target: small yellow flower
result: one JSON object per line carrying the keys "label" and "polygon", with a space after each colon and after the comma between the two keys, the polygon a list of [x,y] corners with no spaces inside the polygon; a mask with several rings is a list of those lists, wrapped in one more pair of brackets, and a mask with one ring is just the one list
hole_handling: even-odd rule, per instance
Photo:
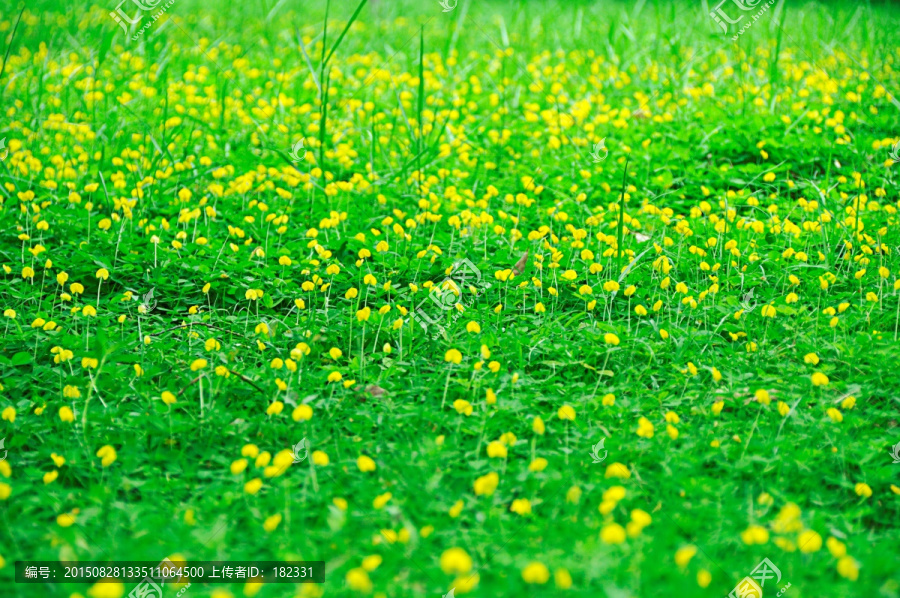
{"label": "small yellow flower", "polygon": [[109,445],[105,445],[96,452],[97,457],[101,458],[101,464],[103,467],[107,467],[117,460],[117,453],[113,447]]}
{"label": "small yellow flower", "polygon": [[760,544],[764,544],[768,542],[769,538],[768,530],[758,525],[750,525],[745,531],[740,534],[743,542],[748,545]]}
{"label": "small yellow flower", "polygon": [[460,364],[462,360],[462,354],[456,349],[451,349],[446,352],[445,357],[445,362],[456,364]]}
{"label": "small yellow flower", "polygon": [[872,496],[873,493],[871,488],[868,484],[864,483],[857,483],[855,486],[855,490],[856,494],[864,498],[868,498]]}
{"label": "small yellow flower", "polygon": [[69,423],[74,422],[74,418],[75,419],[73,410],[68,406],[64,406],[59,409],[58,415],[61,421]]}
{"label": "small yellow flower", "polygon": [[266,532],[271,532],[275,530],[278,526],[282,520],[282,514],[276,514],[267,518],[263,523],[263,527]]}
{"label": "small yellow flower", "polygon": [[564,405],[559,409],[557,414],[559,418],[563,420],[574,421],[576,417],[575,409],[568,405]]}
{"label": "small yellow flower", "polygon": [[474,490],[477,496],[491,496],[495,491],[499,483],[499,475],[495,472],[491,472],[476,479],[474,483]]}
{"label": "small yellow flower", "polygon": [[472,570],[472,559],[464,549],[457,547],[452,547],[443,552],[440,558],[440,565],[445,574],[465,574]]}
{"label": "small yellow flower", "polygon": [[616,523],[609,523],[603,527],[600,533],[600,537],[603,542],[607,544],[620,544],[624,542],[626,538],[626,533],[624,528],[620,525]]}
{"label": "small yellow flower", "polygon": [[262,487],[263,483],[260,478],[254,478],[246,483],[244,486],[244,492],[251,495],[256,495]]}
{"label": "small yellow flower", "polygon": [[824,386],[829,384],[829,378],[825,374],[818,372],[812,374],[811,381],[814,386]]}
{"label": "small yellow flower", "polygon": [[376,465],[374,461],[369,457],[365,455],[362,455],[358,458],[357,463],[358,469],[362,472],[370,472],[375,471]]}
{"label": "small yellow flower", "polygon": [[542,563],[534,561],[528,564],[521,572],[522,579],[529,584],[538,584],[542,585],[547,583],[550,577],[550,573],[547,567]]}

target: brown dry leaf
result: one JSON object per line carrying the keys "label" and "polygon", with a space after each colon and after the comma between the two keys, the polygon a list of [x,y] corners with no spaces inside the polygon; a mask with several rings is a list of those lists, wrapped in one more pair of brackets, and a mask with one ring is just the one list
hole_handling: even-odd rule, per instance
{"label": "brown dry leaf", "polygon": [[527,264],[527,260],[529,256],[529,251],[526,251],[525,253],[514,266],[513,270],[516,275],[520,275],[524,270]]}

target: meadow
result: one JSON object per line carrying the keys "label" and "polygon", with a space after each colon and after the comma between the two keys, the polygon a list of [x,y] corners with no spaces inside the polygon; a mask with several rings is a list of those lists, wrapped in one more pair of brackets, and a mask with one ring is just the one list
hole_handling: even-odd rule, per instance
{"label": "meadow", "polygon": [[692,1],[359,0],[222,2],[127,0],[117,5],[40,0],[0,9],[0,592],[5,597],[140,598],[133,579],[15,583],[15,561],[325,561],[325,583],[212,582],[185,578],[163,585],[160,598],[477,596],[900,597],[900,259],[900,100],[898,6],[878,2]]}

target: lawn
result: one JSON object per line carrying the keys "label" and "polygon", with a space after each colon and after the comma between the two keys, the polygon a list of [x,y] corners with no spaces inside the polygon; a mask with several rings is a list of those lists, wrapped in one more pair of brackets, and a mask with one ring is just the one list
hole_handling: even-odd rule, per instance
{"label": "lawn", "polygon": [[[900,596],[900,259],[900,43],[900,7],[877,2],[681,1],[376,0],[205,2],[194,0],[126,0],[118,5],[43,0],[0,10],[0,596],[81,598],[480,597],[813,597]],[[128,575],[16,583],[16,561],[174,561],[324,561],[324,583],[217,582],[189,575],[146,596]]]}

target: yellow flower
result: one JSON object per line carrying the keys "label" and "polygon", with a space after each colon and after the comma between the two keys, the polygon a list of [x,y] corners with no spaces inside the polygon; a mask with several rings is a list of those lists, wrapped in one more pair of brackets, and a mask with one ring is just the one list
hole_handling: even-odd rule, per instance
{"label": "yellow flower", "polygon": [[372,591],[372,583],[365,569],[361,568],[355,568],[348,571],[345,577],[346,580],[351,589],[364,593],[368,593]]}
{"label": "yellow flower", "polygon": [[241,473],[245,470],[248,465],[248,461],[244,458],[233,461],[230,467],[230,470],[233,475],[237,475]]}
{"label": "yellow flower", "polygon": [[362,455],[358,458],[357,463],[358,469],[362,472],[370,472],[376,470],[376,465],[374,461],[369,457],[365,455]]}
{"label": "yellow flower", "polygon": [[614,394],[608,393],[602,398],[602,405],[605,406],[610,406],[614,405],[615,401],[616,398]]}
{"label": "yellow flower", "polygon": [[843,420],[843,416],[841,412],[837,409],[832,407],[826,410],[826,415],[835,423],[841,423]]}
{"label": "yellow flower", "polygon": [[256,495],[262,487],[263,483],[261,479],[255,478],[246,483],[244,486],[244,492],[251,495]]}
{"label": "yellow flower", "polygon": [[191,371],[197,371],[206,367],[207,365],[207,360],[200,358],[202,359],[197,359],[192,362],[190,367]]}
{"label": "yellow flower", "polygon": [[328,456],[325,452],[321,451],[314,451],[312,457],[313,463],[318,466],[322,466],[323,467],[328,465],[330,461]]}
{"label": "yellow flower", "polygon": [[106,578],[94,584],[87,592],[88,596],[91,598],[121,598],[125,592],[125,587],[120,581],[108,578]]}
{"label": "yellow flower", "polygon": [[852,581],[856,581],[858,579],[859,567],[855,560],[849,556],[845,556],[840,558],[837,564],[836,569],[841,576]]}
{"label": "yellow flower", "polygon": [[382,557],[377,554],[367,556],[363,559],[361,565],[363,569],[370,572],[375,570],[382,562]]}
{"label": "yellow flower", "polygon": [[829,382],[828,378],[825,374],[818,372],[812,374],[811,381],[814,386],[826,386]]}
{"label": "yellow flower", "polygon": [[818,552],[822,546],[822,539],[819,534],[812,530],[807,530],[800,533],[797,539],[797,543],[801,552],[806,553]]}
{"label": "yellow flower", "polygon": [[871,488],[868,484],[864,483],[857,483],[855,486],[855,490],[856,494],[862,497],[867,498],[871,497],[873,493]]}
{"label": "yellow flower", "polygon": [[453,404],[454,409],[460,414],[467,416],[470,416],[473,412],[473,408],[471,404],[467,401],[463,399],[456,399]]}
{"label": "yellow flower", "polygon": [[745,531],[740,534],[743,542],[748,545],[761,544],[767,543],[769,539],[769,534],[766,529],[758,525],[750,525]]}
{"label": "yellow flower", "polygon": [[69,513],[63,513],[57,516],[57,524],[61,527],[66,528],[72,526],[76,522],[75,518],[79,510],[76,509]]}
{"label": "yellow flower", "polygon": [[697,574],[697,581],[698,585],[702,588],[706,588],[711,583],[712,577],[708,570],[702,569]]}
{"label": "yellow flower", "polygon": [[462,354],[456,349],[451,349],[446,352],[445,357],[445,361],[449,363],[460,364],[462,360]]}
{"label": "yellow flower", "polygon": [[565,420],[574,421],[576,417],[575,411],[572,407],[568,405],[564,405],[559,409],[557,414],[560,419]]}
{"label": "yellow flower", "polygon": [[604,336],[604,340],[606,344],[616,346],[620,344],[620,340],[618,336],[612,333],[606,333]]}
{"label": "yellow flower", "polygon": [[452,547],[443,552],[440,558],[440,566],[444,573],[449,574],[464,574],[469,572],[472,568],[472,559],[464,549],[457,547]]}
{"label": "yellow flower", "polygon": [[630,470],[625,465],[615,462],[607,466],[605,474],[606,479],[612,478],[627,479],[631,477]]}
{"label": "yellow flower", "polygon": [[494,458],[506,458],[508,453],[506,446],[502,442],[498,441],[493,441],[488,444],[487,449],[487,453],[489,457]]}
{"label": "yellow flower", "polygon": [[755,391],[755,396],[757,401],[762,404],[768,406],[771,400],[768,391],[764,389],[759,389]]}
{"label": "yellow flower", "polygon": [[548,461],[544,458],[535,458],[530,464],[528,470],[534,472],[539,472],[544,470],[548,466]]}
{"label": "yellow flower", "polygon": [[846,555],[846,546],[840,541],[833,537],[829,537],[826,543],[827,548],[834,558],[839,559]]}
{"label": "yellow flower", "polygon": [[97,457],[101,458],[101,464],[103,467],[107,467],[117,460],[117,453],[113,447],[109,445],[105,445],[96,452]]}
{"label": "yellow flower", "polygon": [[572,579],[570,574],[567,569],[563,568],[559,568],[554,571],[554,576],[555,584],[558,589],[565,590],[571,588],[572,584]]}
{"label": "yellow flower", "polygon": [[282,514],[276,514],[267,518],[264,522],[263,527],[266,532],[271,532],[275,530],[281,522],[282,518]]}
{"label": "yellow flower", "polygon": [[373,501],[373,507],[378,510],[382,509],[392,497],[392,493],[388,492],[376,497]]}
{"label": "yellow flower", "polygon": [[292,419],[297,422],[303,421],[307,421],[311,419],[313,415],[313,411],[311,407],[305,404],[301,404],[294,409],[292,415]]}
{"label": "yellow flower", "polygon": [[58,470],[54,470],[44,474],[43,479],[44,484],[46,485],[51,483],[57,479],[59,474]]}
{"label": "yellow flower", "polygon": [[160,398],[165,405],[170,405],[176,402],[176,397],[172,392],[168,391],[163,391]]}
{"label": "yellow flower", "polygon": [[697,553],[697,548],[692,545],[688,545],[677,550],[674,559],[677,565],[682,568],[687,566],[690,561]]}
{"label": "yellow flower", "polygon": [[546,584],[550,577],[550,573],[547,567],[542,563],[534,561],[528,564],[521,572],[522,578],[527,584]]}
{"label": "yellow flower", "polygon": [[281,413],[283,409],[284,405],[281,401],[275,401],[269,405],[266,411],[267,415],[277,415]]}
{"label": "yellow flower", "polygon": [[515,499],[512,504],[510,508],[511,511],[520,515],[527,515],[532,513],[531,504],[528,499]]}
{"label": "yellow flower", "polygon": [[654,434],[654,426],[647,418],[642,416],[639,420],[637,432],[637,435],[644,438],[652,438]]}
{"label": "yellow flower", "polygon": [[7,406],[2,413],[2,419],[8,421],[11,423],[15,422],[16,414],[15,408],[11,406]]}
{"label": "yellow flower", "polygon": [[603,527],[600,533],[600,537],[603,542],[607,544],[619,544],[624,542],[626,538],[626,533],[624,528],[620,525],[616,523],[609,523]]}
{"label": "yellow flower", "polygon": [[257,446],[253,444],[247,444],[242,447],[241,454],[243,457],[247,457],[255,459],[259,455],[259,450]]}
{"label": "yellow flower", "polygon": [[499,483],[499,478],[498,474],[494,472],[491,472],[476,479],[474,483],[474,490],[477,496],[491,496],[495,491]]}
{"label": "yellow flower", "polygon": [[809,353],[804,356],[804,361],[806,364],[817,365],[820,360],[818,356],[814,353]]}
{"label": "yellow flower", "polygon": [[73,410],[68,406],[64,406],[59,409],[59,414],[60,421],[72,423],[75,419]]}

